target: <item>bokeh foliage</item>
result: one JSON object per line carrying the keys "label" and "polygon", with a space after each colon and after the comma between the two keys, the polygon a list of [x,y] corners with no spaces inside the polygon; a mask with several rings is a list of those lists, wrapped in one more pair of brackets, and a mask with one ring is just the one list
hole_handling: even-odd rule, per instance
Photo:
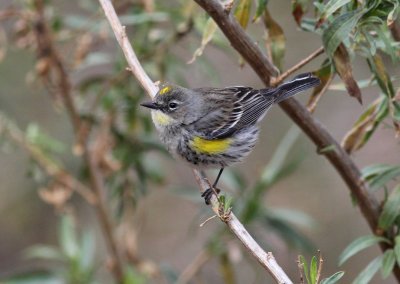
{"label": "bokeh foliage", "polygon": [[[153,185],[168,187],[164,169],[160,168],[160,157],[169,155],[155,137],[150,116],[139,110],[139,104],[145,97],[143,90],[126,69],[125,61],[114,43],[114,38],[96,0],[78,1],[69,5],[78,5],[80,11],[56,9],[56,2],[26,0],[6,9],[2,19],[13,26],[9,29],[1,28],[1,34],[7,34],[9,41],[2,40],[4,46],[26,49],[36,54],[37,59],[29,76],[35,82],[41,82],[48,92],[55,108],[65,108],[66,104],[51,59],[41,50],[37,33],[38,2],[44,5],[44,16],[53,44],[59,52],[68,75],[78,77],[73,82],[71,94],[83,126],[74,133],[74,142],[70,145],[57,140],[33,121],[23,132],[1,112],[0,119],[1,143],[12,142],[26,150],[32,159],[31,177],[41,189],[37,192],[44,202],[51,204],[60,214],[59,247],[40,245],[27,249],[26,257],[47,260],[45,269],[38,271],[28,271],[10,278],[7,283],[102,283],[100,275],[106,270],[106,256],[101,255],[101,262],[94,255],[95,240],[90,229],[77,230],[74,225],[80,219],[75,215],[73,195],[82,195],[88,207],[93,206],[84,190],[91,190],[89,169],[90,165],[84,158],[86,143],[95,152],[102,179],[107,189],[106,200],[111,212],[110,217],[119,227],[126,228],[139,203]],[[312,112],[328,87],[342,90],[362,102],[362,89],[378,85],[380,92],[343,138],[342,145],[347,152],[352,153],[362,148],[383,124],[393,129],[393,137],[400,135],[400,92],[396,82],[398,75],[388,72],[387,63],[397,64],[400,53],[397,18],[400,11],[398,0],[374,0],[366,1],[340,0],[321,1],[293,0],[292,7],[293,18],[302,32],[310,32],[321,38],[325,52],[322,67],[312,72],[321,79],[322,85],[313,91],[308,106]],[[185,69],[186,62],[175,49],[178,43],[188,38],[193,39],[185,46],[194,53],[190,63],[198,65],[202,75],[214,81],[217,77],[212,65],[202,54],[209,43],[225,50],[231,50],[212,19],[205,15],[193,1],[181,1],[173,2],[144,0],[140,1],[113,1],[123,24],[127,26],[128,37],[134,40],[134,48],[143,66],[152,78],[188,85]],[[309,216],[286,208],[266,207],[262,200],[274,184],[295,170],[302,158],[289,155],[296,142],[299,130],[291,129],[282,140],[272,159],[264,168],[256,181],[247,182],[239,172],[230,171],[223,182],[235,192],[232,207],[251,233],[261,227],[267,232],[276,234],[289,245],[308,252],[314,250],[313,244],[299,231],[299,226],[312,226],[314,222]],[[400,186],[396,180],[400,175],[400,165],[375,164],[363,169],[364,182],[369,183],[371,192],[385,191],[377,235],[363,236],[353,242],[343,253],[340,259],[341,264],[366,247],[382,242],[392,246],[382,255],[376,257],[360,274],[353,283],[367,283],[380,268],[384,278],[388,277],[394,268],[400,264]],[[243,29],[258,24],[265,32],[265,51],[279,69],[283,71],[286,41],[284,31],[269,9],[268,0],[238,0],[228,4]],[[145,283],[162,279],[168,283],[175,283],[179,277],[179,272],[141,257],[127,243],[126,238],[117,241],[119,252],[123,257],[124,283]],[[216,259],[221,265],[221,275],[226,283],[234,283],[233,266],[229,259],[229,246],[234,240],[224,226],[211,235],[205,250],[209,259]],[[364,58],[370,69],[370,78],[355,80],[352,66],[354,57]],[[301,263],[308,283],[319,283],[317,259],[313,257],[309,270],[303,257]],[[197,191],[175,190],[178,198],[188,198],[197,204],[202,202]],[[339,272],[320,283],[335,283],[343,274]],[[71,156],[79,166],[78,172],[62,158]],[[342,79],[340,84],[332,85],[332,79],[336,74]],[[125,237],[136,234],[134,227],[125,230]],[[1,56],[7,56],[6,50],[2,45]],[[238,64],[245,64],[240,57]]]}

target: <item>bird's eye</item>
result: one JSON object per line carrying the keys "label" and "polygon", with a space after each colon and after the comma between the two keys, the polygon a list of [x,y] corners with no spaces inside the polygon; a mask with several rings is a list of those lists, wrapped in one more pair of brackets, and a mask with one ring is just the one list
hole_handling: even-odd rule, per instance
{"label": "bird's eye", "polygon": [[178,104],[177,106],[177,103],[173,102],[170,102],[168,105],[170,109],[174,109],[177,108]]}

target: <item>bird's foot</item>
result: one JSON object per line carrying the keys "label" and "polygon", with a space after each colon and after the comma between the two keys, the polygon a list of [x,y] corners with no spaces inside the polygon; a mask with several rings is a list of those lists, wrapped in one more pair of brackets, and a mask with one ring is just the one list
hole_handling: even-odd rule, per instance
{"label": "bird's foot", "polygon": [[221,190],[217,188],[209,188],[201,194],[201,197],[203,197],[205,201],[206,205],[210,205],[210,202],[213,194],[215,194],[217,197]]}

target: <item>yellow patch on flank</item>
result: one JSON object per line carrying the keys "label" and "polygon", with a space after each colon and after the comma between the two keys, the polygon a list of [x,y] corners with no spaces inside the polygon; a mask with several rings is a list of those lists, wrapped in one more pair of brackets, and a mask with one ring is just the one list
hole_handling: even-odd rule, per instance
{"label": "yellow patch on flank", "polygon": [[171,87],[169,86],[167,86],[159,90],[159,95],[163,95],[167,93],[171,90]]}
{"label": "yellow patch on flank", "polygon": [[231,143],[231,139],[227,138],[228,139],[225,139],[207,140],[200,137],[194,137],[194,138],[191,142],[191,146],[197,151],[201,153],[210,154],[218,154],[223,152],[228,149]]}
{"label": "yellow patch on flank", "polygon": [[155,124],[162,126],[166,126],[170,124],[173,120],[171,117],[158,110],[154,110],[156,111],[152,111],[152,117]]}

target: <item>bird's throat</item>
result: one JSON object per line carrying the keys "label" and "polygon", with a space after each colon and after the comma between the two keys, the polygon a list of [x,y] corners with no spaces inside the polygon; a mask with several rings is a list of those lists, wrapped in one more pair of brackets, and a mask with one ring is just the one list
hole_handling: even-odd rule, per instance
{"label": "bird's throat", "polygon": [[157,110],[153,110],[152,113],[152,117],[154,124],[158,127],[164,127],[173,124],[174,120],[174,119],[167,115],[162,112],[163,111]]}

